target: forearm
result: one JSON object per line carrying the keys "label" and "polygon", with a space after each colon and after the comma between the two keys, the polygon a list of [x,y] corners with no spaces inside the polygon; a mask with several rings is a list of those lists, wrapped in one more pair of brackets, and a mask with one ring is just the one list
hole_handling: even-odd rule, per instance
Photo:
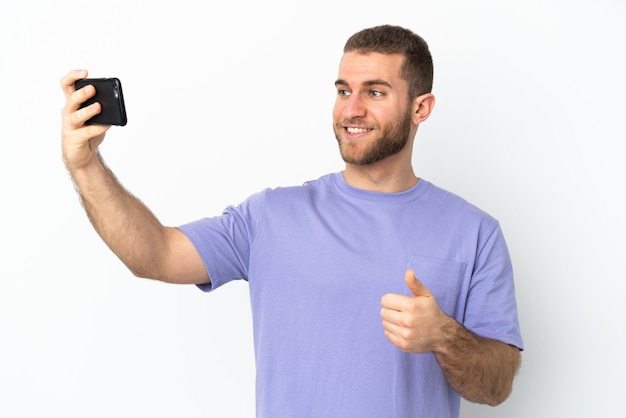
{"label": "forearm", "polygon": [[84,208],[90,221],[98,233],[109,247],[135,275],[159,279],[162,272],[159,266],[166,249],[166,230],[148,208],[121,185],[99,155],[87,166],[79,170],[69,170],[74,182]]}
{"label": "forearm", "polygon": [[450,384],[461,396],[470,401],[494,406],[503,402],[511,394],[513,380],[520,366],[521,356],[518,348],[493,339],[481,337],[469,331],[451,317],[446,323],[443,330],[445,336],[440,345],[434,352]]}

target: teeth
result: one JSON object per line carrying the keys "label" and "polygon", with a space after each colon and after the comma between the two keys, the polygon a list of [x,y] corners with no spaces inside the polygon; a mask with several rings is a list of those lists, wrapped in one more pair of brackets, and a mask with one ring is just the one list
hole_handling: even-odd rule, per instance
{"label": "teeth", "polygon": [[363,133],[369,131],[369,129],[364,128],[360,128],[348,127],[346,128],[348,132],[348,133],[352,134]]}

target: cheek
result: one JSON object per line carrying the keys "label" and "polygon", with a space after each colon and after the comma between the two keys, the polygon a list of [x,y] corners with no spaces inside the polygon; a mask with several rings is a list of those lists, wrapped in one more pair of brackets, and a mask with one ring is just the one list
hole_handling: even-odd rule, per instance
{"label": "cheek", "polygon": [[336,101],[332,111],[333,120],[336,121],[341,117],[342,113],[341,106]]}

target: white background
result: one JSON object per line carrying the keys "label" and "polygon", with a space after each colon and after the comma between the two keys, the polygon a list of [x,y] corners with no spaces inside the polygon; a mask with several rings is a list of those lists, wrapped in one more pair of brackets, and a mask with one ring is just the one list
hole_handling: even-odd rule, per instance
{"label": "white background", "polygon": [[511,251],[516,273],[520,318],[526,349],[512,397],[497,408],[463,403],[461,417],[625,417],[626,373],[625,172],[624,152],[626,4],[620,0],[404,1],[347,0],[334,2],[276,1],[201,2],[197,1],[14,1],[0,5],[0,165],[1,197],[0,306],[0,417],[251,417],[254,413],[254,369],[247,285],[235,282],[208,296],[190,286],[176,286],[134,278],[99,239],[86,219],[60,158],[60,112],[64,100],[58,81],[71,68],[86,68],[93,77],[116,76],[122,80],[129,118],[127,127],[111,129],[101,152],[121,181],[156,213],[163,223],[175,225],[213,214],[265,187],[296,184],[342,168],[331,126],[334,82],[343,44],[349,35],[365,27],[385,23],[399,24],[415,30],[429,42],[435,63],[436,111],[418,132],[414,160],[417,174],[470,200],[500,220]]}

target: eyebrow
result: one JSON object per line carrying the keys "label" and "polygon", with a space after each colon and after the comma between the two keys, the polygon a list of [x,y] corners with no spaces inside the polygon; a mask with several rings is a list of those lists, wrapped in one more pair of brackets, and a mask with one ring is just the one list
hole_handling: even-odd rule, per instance
{"label": "eyebrow", "polygon": [[[388,82],[380,79],[375,79],[373,80],[369,80],[363,83],[363,86],[373,86],[380,85],[385,86],[390,88],[394,88]],[[349,86],[348,82],[342,79],[339,79],[335,81],[335,86]]]}

